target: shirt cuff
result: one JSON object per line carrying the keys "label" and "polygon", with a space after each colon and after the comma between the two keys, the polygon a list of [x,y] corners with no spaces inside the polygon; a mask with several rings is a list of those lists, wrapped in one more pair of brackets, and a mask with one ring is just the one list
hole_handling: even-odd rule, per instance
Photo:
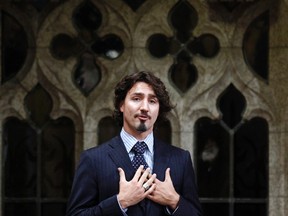
{"label": "shirt cuff", "polygon": [[126,213],[128,209],[129,208],[122,208],[122,207],[118,199],[118,195],[115,197],[117,197],[117,201],[120,208],[124,216],[128,216]]}
{"label": "shirt cuff", "polygon": [[166,206],[166,211],[168,214],[169,215],[174,215],[174,214],[178,209],[179,206],[177,206],[175,210],[171,213],[171,210],[167,207]]}

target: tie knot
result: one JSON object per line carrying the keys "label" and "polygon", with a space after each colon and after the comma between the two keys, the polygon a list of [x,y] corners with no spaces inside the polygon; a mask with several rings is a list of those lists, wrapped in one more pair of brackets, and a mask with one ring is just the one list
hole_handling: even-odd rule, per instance
{"label": "tie knot", "polygon": [[146,143],[144,142],[137,142],[133,147],[132,149],[137,153],[144,154],[145,151],[148,147]]}

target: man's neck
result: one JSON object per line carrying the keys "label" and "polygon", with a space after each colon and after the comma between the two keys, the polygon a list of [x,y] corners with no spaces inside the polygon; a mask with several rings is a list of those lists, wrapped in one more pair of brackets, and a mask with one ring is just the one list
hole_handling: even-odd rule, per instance
{"label": "man's neck", "polygon": [[132,131],[128,130],[123,127],[124,131],[134,137],[138,140],[144,140],[151,132],[152,134],[152,130],[148,130],[144,132],[142,131],[134,131],[134,130]]}

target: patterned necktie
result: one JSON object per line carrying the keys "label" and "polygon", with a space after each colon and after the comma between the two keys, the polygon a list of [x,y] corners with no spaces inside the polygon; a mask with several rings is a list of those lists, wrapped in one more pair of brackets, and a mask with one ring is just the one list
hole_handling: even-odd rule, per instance
{"label": "patterned necktie", "polygon": [[143,155],[145,151],[148,147],[146,143],[144,142],[138,142],[133,146],[132,150],[133,150],[135,154],[132,161],[132,165],[136,171],[136,168],[137,170],[140,165],[144,165],[145,170],[146,169],[148,168],[148,164],[146,162],[144,158],[144,155]]}

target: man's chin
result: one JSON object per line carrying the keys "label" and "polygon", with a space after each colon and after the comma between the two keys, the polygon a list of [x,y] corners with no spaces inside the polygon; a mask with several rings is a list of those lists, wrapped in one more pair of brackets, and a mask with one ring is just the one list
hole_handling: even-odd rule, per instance
{"label": "man's chin", "polygon": [[139,132],[146,132],[147,130],[147,128],[144,122],[143,124],[141,121],[140,125],[135,129]]}

